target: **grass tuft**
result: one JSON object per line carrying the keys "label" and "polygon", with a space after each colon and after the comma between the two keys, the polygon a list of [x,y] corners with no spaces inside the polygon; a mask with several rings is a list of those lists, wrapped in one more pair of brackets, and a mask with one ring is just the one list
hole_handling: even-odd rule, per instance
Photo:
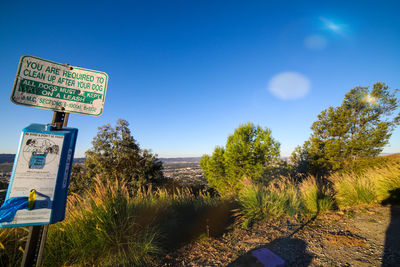
{"label": "grass tuft", "polygon": [[[298,183],[284,177],[273,181],[267,185],[255,184],[249,181],[244,181],[237,200],[220,199],[201,192],[194,194],[191,190],[176,188],[172,190],[144,188],[131,192],[124,182],[100,182],[108,179],[96,179],[95,191],[87,191],[84,197],[77,195],[69,195],[66,217],[64,221],[50,226],[46,246],[44,266],[57,266],[83,265],[92,266],[146,266],[157,265],[161,256],[185,243],[202,238],[221,235],[232,222],[232,210],[236,208],[242,225],[246,227],[257,221],[272,217],[291,217],[309,213],[320,214],[332,209],[336,205],[341,208],[378,203],[392,204],[400,200],[400,162],[391,162],[386,164],[373,167],[363,172],[339,173],[332,175],[329,179],[329,186],[313,177],[309,177]],[[23,256],[23,249],[27,234],[27,228],[0,229],[0,266],[17,266]]]}
{"label": "grass tuft", "polygon": [[309,176],[301,182],[300,186],[300,192],[304,209],[305,209],[305,212],[309,212],[315,214],[325,213],[333,208],[334,204],[334,200],[331,193],[329,193],[325,185],[319,185],[315,177]]}
{"label": "grass tuft", "polygon": [[400,189],[400,163],[394,164],[388,164],[379,169],[375,169],[372,173],[368,173],[368,177],[376,177],[376,193],[378,201],[383,202],[391,202],[392,199],[395,203],[399,200],[397,195],[395,195]]}
{"label": "grass tuft", "polygon": [[109,182],[103,183],[97,178],[94,192],[86,192],[86,198],[75,195],[69,196],[67,213],[65,220],[50,227],[45,254],[45,266],[81,265],[102,266],[155,266],[163,253],[175,248],[182,243],[197,239],[201,235],[212,235],[217,234],[224,230],[229,223],[232,207],[225,202],[205,194],[194,194],[190,189],[177,189],[173,192],[162,190],[140,189],[134,192],[129,192],[124,182]]}
{"label": "grass tuft", "polygon": [[293,216],[299,213],[301,207],[301,203],[298,192],[294,185],[290,181],[282,180],[271,184],[268,187],[260,185],[256,185],[251,183],[246,184],[239,194],[238,200],[241,208],[238,215],[242,218],[243,226],[246,227],[257,221],[270,217]]}
{"label": "grass tuft", "polygon": [[28,233],[28,228],[24,227],[17,227],[15,228],[8,228],[0,229],[0,266],[16,266],[20,265],[23,256],[24,248]]}
{"label": "grass tuft", "polygon": [[83,199],[75,194],[69,199],[67,219],[49,228],[49,233],[46,246],[45,265],[56,266],[80,264],[102,266],[131,265],[139,266],[153,264],[153,258],[160,254],[161,250],[157,242],[157,233],[151,226],[138,223],[137,216],[146,204],[135,201],[130,196],[125,183],[116,181],[115,183],[108,182],[104,184],[97,178],[94,192],[88,192],[87,198]]}
{"label": "grass tuft", "polygon": [[400,189],[400,163],[393,163],[381,165],[378,167],[372,168],[361,174],[349,173],[338,175],[334,175],[331,177],[336,191],[336,199],[340,208],[361,205],[366,205],[381,202],[390,203],[396,201],[397,197],[397,193]]}
{"label": "grass tuft", "polygon": [[368,175],[362,174],[358,175],[354,173],[348,173],[346,174],[335,174],[331,176],[334,186],[336,193],[336,200],[339,208],[343,208],[348,207],[359,205],[367,205],[375,203],[377,200],[377,196],[375,190],[375,180],[371,180]]}

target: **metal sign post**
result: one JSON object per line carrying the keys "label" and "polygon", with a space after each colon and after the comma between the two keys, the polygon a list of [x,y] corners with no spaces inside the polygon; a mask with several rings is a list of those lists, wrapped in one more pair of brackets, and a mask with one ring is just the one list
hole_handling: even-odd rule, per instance
{"label": "metal sign post", "polygon": [[43,252],[46,240],[48,228],[48,225],[41,225],[37,226],[29,226],[29,233],[27,241],[24,252],[23,258],[21,263],[21,267],[33,267],[40,266],[42,260]]}
{"label": "metal sign post", "polygon": [[[23,258],[21,263],[21,267],[37,267],[41,265],[42,258],[47,236],[48,228],[49,225],[40,225],[36,226],[30,226],[29,231],[28,238],[25,247]],[[69,113],[60,112],[54,110],[53,117],[51,125],[55,126],[56,130],[61,130],[62,128],[67,126],[68,121]]]}

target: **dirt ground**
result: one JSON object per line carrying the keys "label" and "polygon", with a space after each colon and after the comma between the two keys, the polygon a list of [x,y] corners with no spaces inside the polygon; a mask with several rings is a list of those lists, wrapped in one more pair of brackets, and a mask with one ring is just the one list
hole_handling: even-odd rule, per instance
{"label": "dirt ground", "polygon": [[173,253],[166,256],[162,266],[264,266],[252,255],[252,251],[262,248],[267,248],[284,260],[287,266],[400,266],[400,206],[375,206],[330,213],[302,222],[294,220],[271,220],[256,224],[248,229],[237,228],[227,232],[220,238],[211,238],[205,237],[182,247]]}

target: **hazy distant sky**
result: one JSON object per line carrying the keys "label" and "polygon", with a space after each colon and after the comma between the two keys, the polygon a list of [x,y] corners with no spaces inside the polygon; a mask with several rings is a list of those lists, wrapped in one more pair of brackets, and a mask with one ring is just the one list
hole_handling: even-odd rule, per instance
{"label": "hazy distant sky", "polygon": [[[379,80],[394,88],[400,88],[400,1],[391,1],[210,1],[10,1],[0,0],[0,112],[1,116],[0,153],[16,153],[21,129],[32,123],[47,123],[51,121],[52,111],[14,105],[9,99],[19,60],[22,55],[30,55],[58,62],[106,72],[110,76],[104,112],[100,118],[74,114],[70,116],[69,126],[78,128],[77,156],[81,156],[90,146],[99,126],[109,123],[114,124],[119,117],[128,120],[135,138],[143,148],[150,148],[161,157],[196,156],[211,152],[216,145],[225,145],[227,136],[241,124],[249,121],[271,129],[273,135],[281,144],[281,155],[288,156],[296,145],[300,145],[311,135],[310,126],[320,112],[327,107],[340,105],[345,93],[357,85],[370,86]],[[385,152],[400,152],[400,129],[396,129]]]}

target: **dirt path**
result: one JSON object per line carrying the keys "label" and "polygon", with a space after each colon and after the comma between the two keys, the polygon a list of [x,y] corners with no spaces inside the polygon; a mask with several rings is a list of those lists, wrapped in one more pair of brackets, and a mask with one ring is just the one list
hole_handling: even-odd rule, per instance
{"label": "dirt path", "polygon": [[167,256],[162,266],[263,266],[252,255],[252,251],[262,248],[267,248],[285,261],[287,266],[382,266],[400,266],[400,206],[386,207],[381,206],[375,207],[361,208],[322,215],[306,224],[287,220],[272,220],[256,224],[250,229],[236,229],[225,234],[219,238],[205,238],[187,245]]}

